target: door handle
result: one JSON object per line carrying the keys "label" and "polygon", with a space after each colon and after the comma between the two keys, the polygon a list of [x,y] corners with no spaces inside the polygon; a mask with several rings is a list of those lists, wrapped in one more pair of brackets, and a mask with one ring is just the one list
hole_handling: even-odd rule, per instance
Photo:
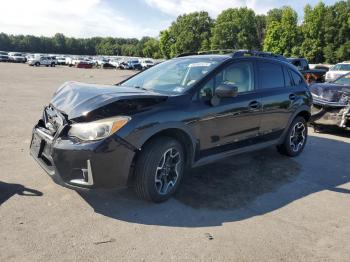
{"label": "door handle", "polygon": [[256,101],[253,101],[249,103],[249,107],[252,109],[256,109],[260,108],[261,104],[260,103]]}
{"label": "door handle", "polygon": [[296,99],[296,95],[294,94],[290,94],[289,97],[289,99],[293,101],[294,100]]}

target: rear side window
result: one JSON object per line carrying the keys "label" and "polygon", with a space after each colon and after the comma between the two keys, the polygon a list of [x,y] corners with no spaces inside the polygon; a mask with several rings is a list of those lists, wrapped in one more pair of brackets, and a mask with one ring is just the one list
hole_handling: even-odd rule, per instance
{"label": "rear side window", "polygon": [[284,67],[284,73],[285,81],[285,85],[286,87],[290,87],[294,86],[294,83],[290,73],[288,69]]}
{"label": "rear side window", "polygon": [[301,63],[302,67],[306,69],[308,65],[308,64],[306,60],[302,60]]}
{"label": "rear side window", "polygon": [[297,86],[303,84],[304,81],[303,80],[301,76],[295,72],[291,70],[288,71],[290,71],[290,75],[291,75],[294,82],[294,85]]}
{"label": "rear side window", "polygon": [[279,64],[275,64],[266,62],[259,62],[258,65],[259,85],[260,88],[265,88],[263,89],[269,88],[273,88],[284,87],[285,85],[284,80],[284,76],[282,68]]}

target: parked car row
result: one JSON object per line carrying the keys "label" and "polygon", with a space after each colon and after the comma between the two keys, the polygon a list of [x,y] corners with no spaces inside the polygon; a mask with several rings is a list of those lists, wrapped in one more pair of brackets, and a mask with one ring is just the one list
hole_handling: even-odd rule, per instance
{"label": "parked car row", "polygon": [[23,63],[27,62],[27,59],[25,55],[21,53],[15,52],[9,52],[0,51],[0,62],[10,62]]}
{"label": "parked car row", "polygon": [[149,58],[122,57],[120,56],[86,56],[66,55],[44,54],[34,54],[15,52],[10,52],[0,51],[0,62],[10,62],[27,63],[31,66],[49,66],[53,67],[57,65],[66,65],[71,67],[84,68],[92,68],[94,67],[106,69],[118,69],[139,70],[143,70],[151,67],[159,62]]}
{"label": "parked car row", "polygon": [[80,56],[74,57],[68,56],[66,57],[58,57],[58,64],[71,66],[78,67],[90,68],[95,67],[106,69],[110,68],[115,69],[141,70],[149,68],[157,63],[152,59],[145,59],[125,57],[111,57],[113,58],[101,57]]}
{"label": "parked car row", "polygon": [[[65,65],[80,68],[91,68],[96,67],[106,69],[113,68],[111,69],[143,70],[151,67],[160,62],[153,59],[147,58],[124,57],[120,56],[77,56],[71,55],[37,54],[32,54],[17,52],[12,52],[0,51],[0,62],[6,62],[27,63],[31,66],[49,66],[53,67],[57,65]],[[308,84],[316,82],[330,82],[350,72],[350,61],[344,61],[333,66],[321,65],[315,65],[312,67],[305,58],[287,58],[288,62],[294,65],[301,72]]]}

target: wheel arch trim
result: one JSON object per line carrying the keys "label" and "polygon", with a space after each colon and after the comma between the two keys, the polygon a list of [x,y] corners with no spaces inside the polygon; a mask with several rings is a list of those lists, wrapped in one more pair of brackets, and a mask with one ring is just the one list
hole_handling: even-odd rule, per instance
{"label": "wheel arch trim", "polygon": [[301,106],[293,113],[289,119],[284,131],[283,132],[279,140],[279,143],[282,143],[284,140],[286,135],[287,135],[289,128],[291,124],[298,115],[302,116],[307,113],[308,119],[304,119],[308,122],[310,120],[311,116],[311,111],[310,106],[304,105],[302,106]]}

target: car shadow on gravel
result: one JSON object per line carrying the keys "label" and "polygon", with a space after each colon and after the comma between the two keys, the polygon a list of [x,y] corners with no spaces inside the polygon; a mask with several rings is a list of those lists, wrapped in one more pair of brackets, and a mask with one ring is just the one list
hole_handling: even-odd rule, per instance
{"label": "car shadow on gravel", "polygon": [[318,132],[316,133],[324,134],[335,135],[340,137],[349,138],[350,138],[350,129],[347,129],[334,126],[320,126],[322,127],[318,127]]}
{"label": "car shadow on gravel", "polygon": [[44,194],[43,193],[37,190],[29,188],[27,188],[20,184],[13,184],[7,183],[0,181],[0,206],[10,198],[15,195],[26,196],[41,196]]}
{"label": "car shadow on gravel", "polygon": [[195,227],[218,226],[226,222],[238,221],[274,211],[294,201],[319,191],[328,190],[344,194],[350,194],[350,190],[340,186],[350,181],[350,173],[345,170],[350,170],[350,163],[345,162],[344,166],[332,165],[332,161],[342,161],[339,156],[347,160],[348,156],[342,154],[334,155],[330,152],[324,152],[331,147],[341,152],[348,152],[350,144],[339,141],[317,137],[310,137],[308,146],[303,154],[297,158],[289,158],[278,154],[274,148],[265,149],[257,152],[236,156],[214,164],[191,170],[177,194],[167,202],[159,204],[154,204],[137,199],[132,190],[110,191],[99,190],[88,192],[79,192],[82,198],[98,213],[108,217],[133,223],[155,225],[179,227]]}

